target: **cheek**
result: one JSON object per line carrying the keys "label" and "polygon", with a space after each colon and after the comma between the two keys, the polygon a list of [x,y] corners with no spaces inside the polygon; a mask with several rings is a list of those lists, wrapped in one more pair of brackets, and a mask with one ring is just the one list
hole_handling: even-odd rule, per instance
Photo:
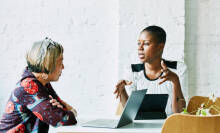
{"label": "cheek", "polygon": [[144,51],[145,55],[150,55],[155,51],[150,47],[149,46],[145,48]]}

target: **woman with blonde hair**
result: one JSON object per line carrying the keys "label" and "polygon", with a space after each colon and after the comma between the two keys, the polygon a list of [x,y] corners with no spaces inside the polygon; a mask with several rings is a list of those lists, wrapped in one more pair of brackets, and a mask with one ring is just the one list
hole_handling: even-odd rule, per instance
{"label": "woman with blonde hair", "polygon": [[55,127],[59,126],[72,125],[77,123],[76,118],[75,118],[77,114],[75,109],[59,98],[49,82],[57,81],[61,75],[63,68],[64,70],[63,59],[63,47],[59,43],[55,42],[47,38],[42,41],[34,43],[31,49],[26,53],[27,66],[21,78],[17,84],[10,97],[7,103],[6,107],[5,112],[0,120],[0,132],[18,133],[29,132],[35,132],[46,133],[49,129],[49,124]]}

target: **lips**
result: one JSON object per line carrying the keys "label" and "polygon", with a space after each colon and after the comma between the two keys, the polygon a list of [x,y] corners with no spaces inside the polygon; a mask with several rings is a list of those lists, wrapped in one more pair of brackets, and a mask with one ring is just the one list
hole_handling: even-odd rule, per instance
{"label": "lips", "polygon": [[140,59],[144,59],[144,54],[140,53],[139,52],[138,56]]}

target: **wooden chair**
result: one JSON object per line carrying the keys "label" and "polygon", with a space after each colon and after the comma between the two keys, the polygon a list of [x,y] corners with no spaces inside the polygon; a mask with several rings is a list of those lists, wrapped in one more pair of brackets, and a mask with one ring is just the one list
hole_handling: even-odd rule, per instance
{"label": "wooden chair", "polygon": [[177,113],[179,114],[174,114],[168,117],[163,125],[162,129],[162,133],[220,133],[220,125],[219,127],[220,119],[220,115],[206,116],[187,115],[182,114]]}
{"label": "wooden chair", "polygon": [[[207,104],[207,103],[209,99],[209,97],[197,96],[195,96],[191,98],[188,104],[187,108],[187,112],[191,113],[192,111],[192,114],[195,114],[197,109],[202,106],[200,105],[203,103]],[[217,98],[215,102],[215,106],[216,105],[220,107],[220,98]],[[217,114],[218,114],[213,108],[212,110],[211,108],[210,113],[214,115]],[[209,106],[213,104],[214,103],[210,100],[207,106],[209,107]]]}
{"label": "wooden chair", "polygon": [[123,107],[121,103],[119,102],[118,106],[117,107],[115,115],[116,114],[117,115],[121,115],[123,111]]}

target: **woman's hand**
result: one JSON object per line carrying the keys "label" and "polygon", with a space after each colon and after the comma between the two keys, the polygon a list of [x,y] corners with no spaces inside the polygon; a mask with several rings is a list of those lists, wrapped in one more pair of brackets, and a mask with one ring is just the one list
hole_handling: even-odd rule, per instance
{"label": "woman's hand", "polygon": [[72,106],[68,104],[64,101],[62,101],[62,103],[66,108],[67,110],[73,112],[75,117],[77,117],[77,113],[76,108],[75,110]]}
{"label": "woman's hand", "polygon": [[[168,80],[172,82],[173,84],[173,94],[172,105],[172,109],[174,113],[178,113],[182,111],[182,110],[185,106],[186,105],[185,100],[182,93],[181,87],[178,76],[173,72],[169,70],[163,61],[161,62],[162,70],[160,71],[164,72],[164,75],[159,78],[163,80],[158,84],[161,84]],[[179,100],[180,98],[181,100],[181,101]]]}
{"label": "woman's hand", "polygon": [[58,108],[62,108],[63,110],[63,107],[60,102],[59,102],[50,95],[48,96],[51,98],[50,103],[52,103],[53,106],[57,106]]}
{"label": "woman's hand", "polygon": [[76,118],[77,116],[77,111],[70,105],[65,102],[66,101],[61,100],[62,103],[56,101],[58,100],[54,99],[51,95],[48,96],[51,98],[50,103],[52,103],[53,106],[57,106],[58,108],[62,108],[63,110],[63,106],[60,104],[63,104],[67,110],[68,111],[74,112],[73,113]]}
{"label": "woman's hand", "polygon": [[117,83],[116,88],[114,92],[115,95],[116,93],[116,98],[120,97],[122,93],[125,89],[126,84],[127,85],[131,85],[133,83],[130,81],[125,80],[121,80]]}
{"label": "woman's hand", "polygon": [[168,80],[175,84],[175,83],[179,82],[179,80],[177,74],[168,69],[165,63],[163,62],[165,61],[161,61],[162,70],[161,70],[164,74],[163,75],[159,77],[159,78],[162,80],[158,83],[161,84]]}

